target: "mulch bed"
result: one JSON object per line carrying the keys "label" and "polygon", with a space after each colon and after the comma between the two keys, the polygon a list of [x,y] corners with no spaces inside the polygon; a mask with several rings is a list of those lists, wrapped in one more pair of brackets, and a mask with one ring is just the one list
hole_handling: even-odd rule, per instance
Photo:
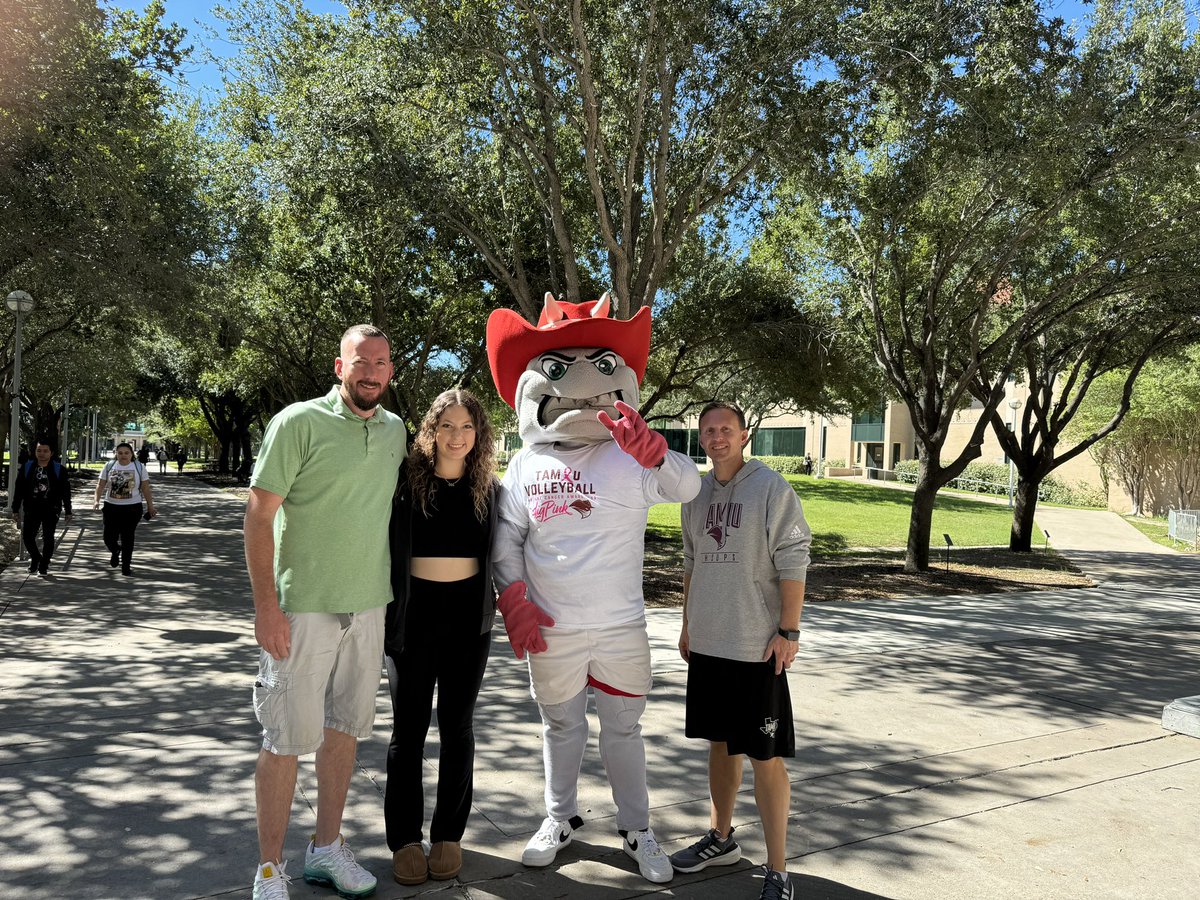
{"label": "mulch bed", "polygon": [[[812,602],[842,602],[869,599],[891,599],[959,594],[982,594],[1092,587],[1095,583],[1064,557],[1052,552],[1015,553],[1001,548],[956,548],[951,554],[948,571],[942,554],[931,558],[931,570],[916,574],[903,573],[903,553],[878,551],[815,558],[808,571],[806,600]],[[680,607],[682,603],[682,551],[677,542],[648,535],[644,578],[647,607]]]}

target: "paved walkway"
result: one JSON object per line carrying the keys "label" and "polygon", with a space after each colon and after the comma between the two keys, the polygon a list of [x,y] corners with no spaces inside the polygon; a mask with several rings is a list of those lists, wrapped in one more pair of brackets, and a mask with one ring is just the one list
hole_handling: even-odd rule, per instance
{"label": "paved walkway", "polygon": [[[1195,838],[1200,821],[1200,742],[1160,728],[1161,707],[1173,698],[1200,693],[1195,661],[1200,650],[1200,559],[1138,547],[1101,545],[1099,530],[1084,526],[1094,543],[1064,544],[1071,526],[1047,523],[1054,541],[1102,579],[1094,590],[811,605],[804,612],[801,664],[790,674],[798,725],[789,846],[790,865],[804,898],[959,898],[1192,897],[1200,877]],[[187,478],[159,478],[160,520],[139,527],[134,579],[109,571],[93,513],[68,530],[53,579],[28,579],[17,565],[0,574],[0,894],[25,898],[246,898],[255,860],[251,774],[258,741],[248,703],[256,656],[240,546],[241,502]],[[748,862],[655,885],[643,881],[618,847],[593,735],[582,778],[581,802],[588,825],[552,869],[528,870],[513,861],[541,818],[540,730],[523,671],[498,632],[479,707],[476,801],[463,874],[455,881],[405,889],[391,882],[382,821],[383,762],[391,715],[381,689],[376,734],[361,747],[344,829],[362,861],[379,876],[381,900],[427,893],[456,898],[757,897],[751,862],[763,859],[763,846],[748,785],[735,816]],[[649,616],[656,682],[645,723],[655,830],[670,852],[707,828],[705,750],[681,734],[685,669],[674,648],[679,614],[656,609]],[[310,761],[305,760],[286,852],[298,876],[315,793]],[[333,896],[295,880],[293,898]]]}

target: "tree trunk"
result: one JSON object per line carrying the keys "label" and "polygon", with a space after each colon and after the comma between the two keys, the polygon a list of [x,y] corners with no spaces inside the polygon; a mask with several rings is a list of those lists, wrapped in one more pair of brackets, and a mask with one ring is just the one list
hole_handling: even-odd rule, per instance
{"label": "tree trunk", "polygon": [[1031,548],[1034,520],[1040,482],[1030,482],[1020,477],[1015,488],[1013,514],[1010,535],[1010,551],[1019,552],[1029,552]]}
{"label": "tree trunk", "polygon": [[245,483],[249,481],[253,464],[251,440],[248,420],[243,420],[239,429],[239,441],[241,448],[241,463],[236,472],[239,483]]}
{"label": "tree trunk", "polygon": [[932,515],[937,493],[937,488],[928,477],[926,472],[922,471],[914,493],[910,515],[910,523],[904,568],[905,573],[913,574],[929,570]]}

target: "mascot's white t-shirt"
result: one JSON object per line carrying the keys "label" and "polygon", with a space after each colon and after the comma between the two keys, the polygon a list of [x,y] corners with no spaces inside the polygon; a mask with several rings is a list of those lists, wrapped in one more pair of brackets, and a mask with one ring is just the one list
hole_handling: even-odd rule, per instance
{"label": "mascot's white t-shirt", "polygon": [[529,598],[565,627],[596,627],[629,623],[644,619],[642,568],[647,509],[654,504],[678,500],[661,483],[676,484],[682,472],[696,470],[689,458],[669,451],[659,473],[647,470],[610,440],[565,450],[553,444],[534,444],[515,454],[506,471],[495,552],[498,582],[527,581]]}

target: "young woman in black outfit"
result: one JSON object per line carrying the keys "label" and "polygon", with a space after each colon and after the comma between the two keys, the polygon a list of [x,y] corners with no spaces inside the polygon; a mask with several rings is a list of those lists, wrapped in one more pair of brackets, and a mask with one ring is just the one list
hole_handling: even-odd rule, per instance
{"label": "young woman in black outfit", "polygon": [[[472,801],[474,752],[473,713],[488,657],[495,607],[490,548],[496,521],[499,484],[494,474],[494,435],[481,404],[469,391],[451,390],[438,396],[421,424],[410,455],[403,466],[391,524],[393,603],[387,608],[386,659],[394,713],[394,726],[388,752],[385,809],[386,830],[395,881],[408,885],[453,878],[461,868],[461,840]],[[435,804],[429,835],[432,845],[427,858],[421,843],[424,812],[422,773],[424,744],[430,723],[435,685],[441,746]]]}

